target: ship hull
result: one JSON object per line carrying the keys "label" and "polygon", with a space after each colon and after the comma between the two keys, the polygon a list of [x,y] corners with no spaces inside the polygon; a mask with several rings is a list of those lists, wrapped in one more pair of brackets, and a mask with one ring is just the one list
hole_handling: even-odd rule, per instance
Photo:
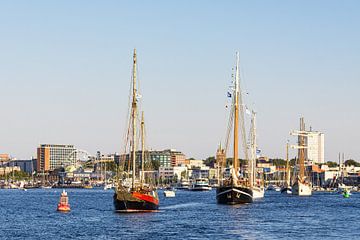
{"label": "ship hull", "polygon": [[299,182],[301,181],[297,181],[292,187],[292,193],[293,195],[304,196],[311,196],[312,194],[312,188],[310,184]]}
{"label": "ship hull", "polygon": [[282,188],[281,189],[281,193],[284,194],[292,194],[292,190],[291,187],[284,187]]}
{"label": "ship hull", "polygon": [[251,189],[246,187],[232,186],[221,186],[219,187],[218,187],[216,192],[217,194],[216,196],[218,205],[219,204],[225,204],[230,205],[241,204],[252,203],[253,201],[253,193]]}
{"label": "ship hull", "polygon": [[149,194],[145,194],[137,192],[123,192],[119,191],[114,194],[114,203],[115,211],[120,212],[152,212],[158,210],[159,206],[158,197],[157,198],[157,193],[154,193],[153,196]]}
{"label": "ship hull", "polygon": [[257,199],[264,198],[264,194],[265,194],[264,188],[260,187],[253,187],[252,191],[253,193],[253,199]]}
{"label": "ship hull", "polygon": [[193,187],[188,190],[192,191],[209,191],[213,188],[209,187]]}

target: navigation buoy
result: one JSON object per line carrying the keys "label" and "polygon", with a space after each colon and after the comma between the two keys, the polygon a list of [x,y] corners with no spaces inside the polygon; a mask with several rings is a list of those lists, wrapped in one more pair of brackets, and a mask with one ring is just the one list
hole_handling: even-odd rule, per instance
{"label": "navigation buoy", "polygon": [[66,191],[64,189],[62,193],[61,192],[60,200],[57,207],[57,211],[63,212],[67,212],[70,211],[70,204],[68,202],[68,196]]}

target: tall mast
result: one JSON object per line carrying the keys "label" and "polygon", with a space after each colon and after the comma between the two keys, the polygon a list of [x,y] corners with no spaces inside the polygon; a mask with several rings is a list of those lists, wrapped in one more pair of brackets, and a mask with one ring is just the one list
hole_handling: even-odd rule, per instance
{"label": "tall mast", "polygon": [[144,116],[144,112],[142,112],[141,125],[141,136],[142,144],[141,161],[141,184],[145,183],[144,182],[144,170],[145,154],[145,129]]}
{"label": "tall mast", "polygon": [[286,182],[288,188],[290,185],[290,178],[289,163],[289,142],[287,142],[286,147],[286,173],[285,171],[286,178]]}
{"label": "tall mast", "polygon": [[136,119],[137,105],[136,94],[137,96],[136,81],[136,66],[137,62],[136,55],[136,49],[134,49],[133,60],[133,73],[132,100],[132,111],[131,115],[132,119],[132,187],[134,190],[135,186],[135,177],[136,171],[135,167],[136,163]]}
{"label": "tall mast", "polygon": [[252,141],[252,150],[251,148],[252,154],[252,160],[250,165],[251,165],[250,183],[251,185],[252,186],[256,184],[256,151],[257,147],[256,130],[256,112],[254,111],[252,111]]}
{"label": "tall mast", "polygon": [[299,164],[300,168],[299,175],[301,182],[304,178],[305,174],[305,169],[304,165],[305,161],[305,139],[304,141],[305,135],[304,137],[305,127],[304,119],[302,116],[300,119],[300,133],[298,140],[299,138],[299,148],[298,152],[299,156]]}
{"label": "tall mast", "polygon": [[234,147],[233,154],[233,164],[236,175],[237,175],[239,165],[238,162],[238,139],[239,111],[239,54],[240,53],[236,52],[236,71],[235,76],[234,103],[234,144],[233,149]]}

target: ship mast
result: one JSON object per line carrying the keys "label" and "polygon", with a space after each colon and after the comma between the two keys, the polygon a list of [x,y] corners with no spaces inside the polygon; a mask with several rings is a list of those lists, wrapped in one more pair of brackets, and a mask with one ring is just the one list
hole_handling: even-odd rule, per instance
{"label": "ship mast", "polygon": [[289,163],[289,142],[287,142],[286,147],[286,173],[285,171],[286,178],[285,176],[287,187],[291,186],[290,185],[290,178]]}
{"label": "ship mast", "polygon": [[237,51],[236,56],[236,71],[235,75],[234,104],[234,133],[233,158],[233,162],[234,170],[237,178],[238,168],[239,168],[238,157],[238,139],[239,111],[239,54]]}
{"label": "ship mast", "polygon": [[134,49],[133,60],[133,77],[132,96],[132,110],[131,114],[132,120],[132,187],[134,190],[135,186],[135,177],[136,171],[135,167],[136,163],[136,121],[137,105],[137,101],[136,97],[137,93],[136,84],[136,66],[137,62],[136,55],[136,49]]}
{"label": "ship mast", "polygon": [[[299,168],[300,166],[299,173],[299,177],[302,182],[305,176],[305,169],[304,165],[305,161],[305,142],[304,138],[305,138],[304,134],[300,134],[298,139],[299,141],[299,146],[300,146],[298,151],[299,157]],[[305,132],[305,126],[304,119],[302,116],[300,119],[300,132],[303,133]]]}
{"label": "ship mast", "polygon": [[144,112],[142,112],[141,125],[141,136],[142,144],[141,161],[141,186],[143,185],[144,181],[144,169],[145,153],[145,129],[144,116]]}
{"label": "ship mast", "polygon": [[252,159],[251,164],[249,164],[251,167],[250,172],[251,170],[250,178],[250,182],[251,186],[255,185],[256,183],[256,152],[257,148],[256,129],[256,112],[254,111],[252,111],[252,130],[251,134],[252,138],[251,140],[252,150],[251,148],[252,155]]}

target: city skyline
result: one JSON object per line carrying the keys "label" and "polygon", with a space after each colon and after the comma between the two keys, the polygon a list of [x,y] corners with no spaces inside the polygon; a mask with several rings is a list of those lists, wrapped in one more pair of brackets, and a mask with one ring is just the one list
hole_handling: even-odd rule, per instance
{"label": "city skyline", "polygon": [[306,125],[325,134],[325,161],[337,161],[338,153],[344,151],[346,159],[360,160],[356,144],[359,114],[356,103],[360,102],[357,91],[359,87],[360,31],[356,25],[360,18],[357,14],[359,3],[355,1],[340,3],[326,1],[294,3],[285,2],[281,5],[258,1],[252,3],[232,1],[210,4],[204,1],[179,3],[157,2],[128,3],[111,1],[105,3],[80,1],[74,2],[20,1],[16,3],[0,2],[0,27],[3,36],[0,40],[0,77],[1,81],[0,108],[3,114],[0,120],[0,153],[7,152],[20,159],[36,155],[36,147],[42,143],[71,144],[95,154],[98,149],[106,153],[121,152],[126,120],[133,48],[137,48],[138,54],[140,86],[148,133],[147,144],[152,149],[175,148],[185,153],[187,157],[204,158],[215,155],[219,142],[224,140],[227,124],[227,93],[235,60],[235,50],[240,52],[241,83],[246,95],[246,103],[257,111],[259,147],[264,155],[284,158],[287,139],[295,144],[296,138],[289,135],[290,131],[298,129],[300,116],[304,116]]}

